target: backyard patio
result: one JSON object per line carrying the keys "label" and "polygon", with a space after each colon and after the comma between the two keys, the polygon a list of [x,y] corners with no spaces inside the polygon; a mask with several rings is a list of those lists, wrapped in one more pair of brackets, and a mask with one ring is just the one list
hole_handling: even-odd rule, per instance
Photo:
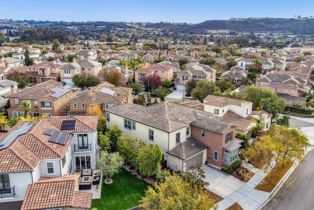
{"label": "backyard patio", "polygon": [[118,174],[113,177],[113,183],[110,185],[102,184],[102,191],[101,198],[93,200],[92,205],[92,209],[103,210],[123,210],[134,207],[140,204],[140,200],[145,193],[145,191],[148,187],[147,183],[139,179],[135,176],[123,169]]}

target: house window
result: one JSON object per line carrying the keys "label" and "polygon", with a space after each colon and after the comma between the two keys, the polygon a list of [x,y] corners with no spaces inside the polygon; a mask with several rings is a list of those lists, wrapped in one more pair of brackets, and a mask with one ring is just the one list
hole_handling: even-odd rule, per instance
{"label": "house window", "polygon": [[180,143],[180,132],[178,133],[176,133],[176,144]]}
{"label": "house window", "polygon": [[73,108],[76,109],[77,109],[77,103],[73,103]]}
{"label": "house window", "polygon": [[81,149],[88,149],[88,135],[86,134],[79,134],[77,135],[78,139],[78,148]]}
{"label": "house window", "polygon": [[130,130],[135,130],[136,128],[135,122],[128,119],[124,119],[124,128],[126,128]]}
{"label": "house window", "polygon": [[0,177],[0,191],[6,189],[10,189],[10,184],[9,175],[7,174],[1,174]]}
{"label": "house window", "polygon": [[106,121],[109,122],[110,122],[110,113],[106,113]]}
{"label": "house window", "polygon": [[83,102],[81,105],[82,109],[85,109],[86,106]]}
{"label": "house window", "polygon": [[149,140],[154,141],[154,131],[150,129],[149,130]]}
{"label": "house window", "polygon": [[19,104],[19,99],[17,98],[15,98],[15,104]]}
{"label": "house window", "polygon": [[225,139],[225,143],[226,143],[232,140],[233,138],[233,132],[229,132],[231,133],[226,134]]}
{"label": "house window", "polygon": [[201,136],[204,137],[205,137],[205,130],[203,129],[201,129]]}
{"label": "house window", "polygon": [[44,108],[52,108],[51,103],[52,102],[41,102],[41,107]]}
{"label": "house window", "polygon": [[54,174],[54,166],[53,162],[48,162],[47,165],[47,174]]}
{"label": "house window", "polygon": [[214,152],[214,160],[218,161],[218,152]]}
{"label": "house window", "polygon": [[76,157],[75,160],[76,170],[89,169],[91,168],[91,160],[90,156],[78,156],[80,157]]}
{"label": "house window", "polygon": [[215,115],[219,115],[219,109],[214,109],[214,113]]}
{"label": "house window", "polygon": [[39,113],[38,112],[34,112],[33,115],[33,117],[39,117]]}

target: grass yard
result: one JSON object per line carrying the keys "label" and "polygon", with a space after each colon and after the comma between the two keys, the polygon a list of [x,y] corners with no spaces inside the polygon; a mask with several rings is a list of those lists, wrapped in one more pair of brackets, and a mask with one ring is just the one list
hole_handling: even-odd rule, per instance
{"label": "grass yard", "polygon": [[101,199],[93,200],[92,205],[92,209],[94,208],[98,210],[125,210],[129,208],[134,207],[140,204],[140,201],[145,192],[148,187],[147,183],[143,181],[138,179],[130,173],[123,169],[118,174],[113,177],[113,183],[110,185],[103,184],[102,191]]}
{"label": "grass yard", "polygon": [[275,168],[271,170],[261,182],[255,188],[255,189],[267,192],[271,192],[277,184],[287,172],[291,167],[294,164],[291,162],[284,166],[279,168]]}

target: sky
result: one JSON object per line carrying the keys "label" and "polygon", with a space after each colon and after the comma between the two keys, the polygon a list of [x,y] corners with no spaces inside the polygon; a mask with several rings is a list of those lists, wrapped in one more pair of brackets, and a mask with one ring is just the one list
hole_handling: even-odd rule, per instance
{"label": "sky", "polygon": [[0,19],[10,19],[19,20],[30,19],[35,20],[94,21],[105,21],[150,22],[158,22],[162,21],[169,22],[177,22],[198,23],[206,20],[254,17],[279,17],[290,18],[297,15],[306,16],[314,16],[314,0],[1,0],[0,7]]}

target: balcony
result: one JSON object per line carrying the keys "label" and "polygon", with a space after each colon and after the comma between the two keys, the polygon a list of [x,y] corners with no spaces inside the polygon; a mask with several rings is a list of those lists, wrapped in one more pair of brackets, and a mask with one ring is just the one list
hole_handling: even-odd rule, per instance
{"label": "balcony", "polygon": [[83,145],[79,145],[75,144],[74,147],[74,152],[80,152],[91,151],[92,149],[92,148],[91,144]]}
{"label": "balcony", "polygon": [[15,197],[15,187],[10,188],[0,189],[0,199],[5,198],[11,198]]}

